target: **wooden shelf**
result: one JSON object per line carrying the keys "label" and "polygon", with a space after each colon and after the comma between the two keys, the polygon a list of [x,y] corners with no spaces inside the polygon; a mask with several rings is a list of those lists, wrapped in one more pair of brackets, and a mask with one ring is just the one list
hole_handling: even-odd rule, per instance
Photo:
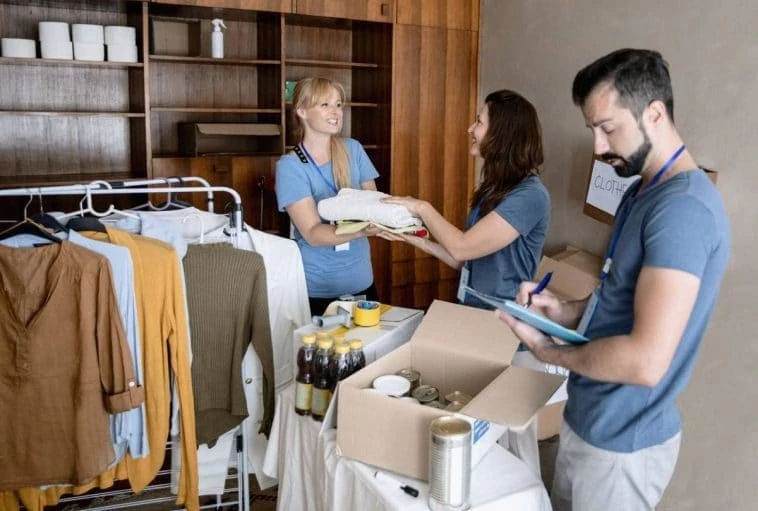
{"label": "wooden shelf", "polygon": [[295,66],[321,67],[344,68],[352,69],[353,68],[358,68],[375,69],[379,68],[379,64],[344,61],[316,60],[308,59],[285,59],[285,64]]}
{"label": "wooden shelf", "polygon": [[162,55],[149,55],[150,62],[165,62],[172,63],[195,64],[224,65],[236,66],[243,65],[264,65],[281,66],[281,60],[249,59],[225,58],[220,59],[204,57],[174,56]]}
{"label": "wooden shelf", "polygon": [[35,175],[0,176],[0,188],[30,187],[43,186],[50,186],[72,184],[85,184],[95,180],[127,180],[140,178],[144,176],[136,176],[132,173],[126,172],[102,173],[79,173]]}
{"label": "wooden shelf", "polygon": [[163,112],[186,113],[222,113],[237,114],[260,113],[271,113],[276,114],[281,113],[281,109],[275,108],[234,108],[212,107],[151,107],[151,112]]}
{"label": "wooden shelf", "polygon": [[0,57],[0,64],[5,65],[29,65],[42,66],[65,67],[91,67],[114,68],[143,68],[144,64],[139,62],[135,63],[110,62],[106,61],[89,61],[67,60],[52,59]]}
{"label": "wooden shelf", "polygon": [[138,118],[144,118],[146,114],[142,113],[122,112],[84,111],[49,111],[9,110],[0,110],[0,115],[42,116],[55,117],[115,117]]}

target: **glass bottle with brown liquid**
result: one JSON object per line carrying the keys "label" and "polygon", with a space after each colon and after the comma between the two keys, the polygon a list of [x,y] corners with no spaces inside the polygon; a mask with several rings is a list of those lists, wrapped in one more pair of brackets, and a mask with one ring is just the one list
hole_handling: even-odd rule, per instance
{"label": "glass bottle with brown liquid", "polygon": [[348,358],[348,354],[351,348],[345,343],[335,346],[335,352],[330,362],[330,387],[333,394],[337,384],[337,383],[350,375],[350,364]]}
{"label": "glass bottle with brown liquid", "polygon": [[357,339],[354,339],[349,342],[350,349],[349,358],[350,366],[350,370],[351,374],[358,371],[366,366],[366,362],[365,355],[363,351],[363,344],[361,340]]}
{"label": "glass bottle with brown liquid", "polygon": [[311,408],[311,415],[315,420],[322,421],[328,408],[331,397],[330,372],[329,373],[330,357],[330,350],[333,343],[329,340],[319,340],[317,343],[317,348],[314,360],[314,384]]}
{"label": "glass bottle with brown liquid", "polygon": [[301,415],[310,415],[311,411],[313,390],[315,376],[313,367],[314,361],[316,336],[312,334],[307,334],[302,336],[301,340],[302,344],[298,351],[297,357],[298,371],[296,378],[295,407],[295,412]]}

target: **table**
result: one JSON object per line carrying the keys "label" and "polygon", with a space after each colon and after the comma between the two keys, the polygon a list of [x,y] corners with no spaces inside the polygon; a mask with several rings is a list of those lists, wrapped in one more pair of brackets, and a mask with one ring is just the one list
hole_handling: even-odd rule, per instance
{"label": "table", "polygon": [[[294,383],[277,395],[277,407],[269,445],[277,444],[276,467],[264,466],[264,471],[270,476],[269,468],[275,470],[279,477],[277,509],[281,511],[352,511],[358,509],[369,511],[398,510],[427,511],[428,485],[424,482],[395,474],[391,475],[418,489],[420,493],[418,498],[410,497],[394,486],[377,480],[373,476],[375,467],[339,456],[336,444],[336,429],[328,429],[319,434],[322,425],[310,417],[297,415],[294,411]],[[551,511],[551,504],[541,480],[520,460],[497,444],[472,472],[471,497],[472,509],[479,511],[501,511],[510,509],[522,511]]]}

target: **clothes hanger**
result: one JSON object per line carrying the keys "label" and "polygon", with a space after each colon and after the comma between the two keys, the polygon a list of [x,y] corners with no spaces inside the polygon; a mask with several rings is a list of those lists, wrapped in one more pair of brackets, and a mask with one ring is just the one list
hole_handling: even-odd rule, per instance
{"label": "clothes hanger", "polygon": [[31,219],[46,228],[50,229],[54,232],[68,232],[69,228],[63,225],[58,219],[51,215],[44,212],[43,205],[42,194],[40,190],[39,197],[39,204],[40,208],[39,212],[32,215]]}
{"label": "clothes hanger", "polygon": [[[156,205],[155,209],[159,211],[172,210],[183,209],[188,208],[193,206],[192,204],[182,200],[178,199],[177,194],[180,192],[169,192],[167,201],[163,203]],[[184,187],[184,179],[180,176],[171,176],[171,178],[175,178],[179,180],[180,187]],[[168,186],[171,188],[171,184],[169,182]]]}
{"label": "clothes hanger", "polygon": [[0,240],[12,238],[14,236],[26,234],[35,236],[42,238],[51,242],[60,244],[62,240],[55,236],[49,231],[39,224],[35,222],[27,216],[27,209],[33,199],[33,195],[30,194],[29,199],[24,208],[24,219],[11,227],[0,233]]}
{"label": "clothes hanger", "polygon": [[[80,219],[75,218],[67,222],[67,225],[76,230],[95,230],[99,232],[106,232],[105,227],[97,218],[105,217],[112,214],[116,214],[139,220],[138,216],[132,213],[117,209],[112,203],[105,212],[99,212],[94,208],[92,200],[92,190],[98,190],[93,186],[102,185],[107,189],[112,189],[111,185],[107,181],[99,180],[91,182],[86,188],[85,194],[80,203],[80,210],[59,216],[59,220],[75,217],[81,217]],[[96,223],[91,220],[83,220],[90,217],[84,217],[87,213],[95,217]]]}
{"label": "clothes hanger", "polygon": [[[132,210],[143,210],[147,209],[155,211],[155,210],[159,210],[157,206],[150,201],[150,196],[148,193],[148,199],[145,203],[129,208]],[[162,179],[167,187],[171,188],[171,183],[170,178],[161,177],[156,179]],[[170,194],[168,194],[167,200],[170,200]]]}

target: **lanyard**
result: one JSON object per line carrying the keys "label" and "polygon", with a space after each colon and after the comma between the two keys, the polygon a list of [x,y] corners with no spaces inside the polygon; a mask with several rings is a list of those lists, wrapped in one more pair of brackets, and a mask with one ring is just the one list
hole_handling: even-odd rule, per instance
{"label": "lanyard", "polygon": [[303,143],[301,143],[300,146],[306,156],[308,160],[315,169],[317,173],[322,179],[327,186],[337,195],[338,191],[334,184],[328,180],[322,172],[320,168],[315,162],[315,161],[305,147]]}
{"label": "lanyard", "polygon": [[[610,270],[613,256],[623,228],[629,213],[629,208],[625,208],[618,220],[616,224],[603,267],[600,276],[602,282],[607,276]],[[665,163],[661,168],[654,176],[648,184],[647,189],[653,187],[670,168],[685,150],[686,146],[682,145]]]}

